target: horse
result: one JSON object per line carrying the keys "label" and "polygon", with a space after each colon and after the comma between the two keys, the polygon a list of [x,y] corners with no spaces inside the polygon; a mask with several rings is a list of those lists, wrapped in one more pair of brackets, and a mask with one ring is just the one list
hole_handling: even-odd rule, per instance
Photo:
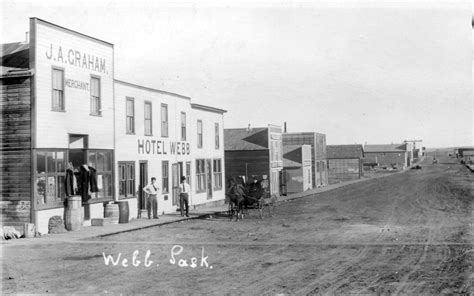
{"label": "horse", "polygon": [[234,212],[234,210],[237,215],[237,220],[240,219],[238,218],[243,219],[243,208],[246,200],[245,195],[245,191],[244,187],[236,182],[235,178],[232,178],[230,184],[231,182],[229,189],[226,193],[229,199],[229,215],[232,219]]}

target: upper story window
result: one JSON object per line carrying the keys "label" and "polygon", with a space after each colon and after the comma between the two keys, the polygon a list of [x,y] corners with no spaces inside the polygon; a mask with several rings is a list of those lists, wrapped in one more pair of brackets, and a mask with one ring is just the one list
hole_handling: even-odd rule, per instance
{"label": "upper story window", "polygon": [[215,149],[219,149],[220,147],[220,141],[219,128],[219,124],[217,123],[215,123]]}
{"label": "upper story window", "polygon": [[185,112],[181,112],[181,139],[182,141],[186,141],[186,114]]}
{"label": "upper story window", "polygon": [[152,135],[152,103],[150,102],[145,102],[144,109],[145,115],[144,113],[145,123],[145,135]]}
{"label": "upper story window", "polygon": [[162,104],[161,107],[161,136],[164,137],[168,137],[168,105],[164,104]]}
{"label": "upper story window", "polygon": [[55,111],[64,111],[65,109],[64,98],[64,70],[57,68],[53,68],[52,71],[52,110]]}
{"label": "upper story window", "polygon": [[91,77],[91,85],[90,89],[91,95],[91,103],[90,101],[91,107],[91,115],[101,115],[101,107],[100,86],[100,79],[97,77]]}
{"label": "upper story window", "polygon": [[202,148],[203,146],[203,125],[202,120],[198,120],[197,123],[197,146],[198,148]]}
{"label": "upper story window", "polygon": [[126,133],[129,134],[134,134],[135,132],[135,127],[134,122],[135,124],[134,107],[134,98],[131,98],[127,97],[126,102]]}

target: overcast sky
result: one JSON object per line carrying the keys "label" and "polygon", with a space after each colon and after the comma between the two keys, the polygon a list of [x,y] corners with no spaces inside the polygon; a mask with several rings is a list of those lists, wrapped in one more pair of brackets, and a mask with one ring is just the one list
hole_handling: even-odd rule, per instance
{"label": "overcast sky", "polygon": [[152,1],[7,1],[2,1],[2,43],[24,40],[29,24],[28,18],[33,16],[115,44],[115,75],[117,79],[173,92],[192,97],[193,102],[226,109],[225,127],[262,126],[287,122],[289,132],[314,131],[326,134],[328,144],[376,144],[401,142],[405,139],[423,139],[423,146],[434,147],[473,145],[472,46],[471,1],[424,1],[414,4],[410,1],[340,1],[336,4],[314,2],[255,3],[251,1],[203,2],[196,4],[189,2],[168,3]]}

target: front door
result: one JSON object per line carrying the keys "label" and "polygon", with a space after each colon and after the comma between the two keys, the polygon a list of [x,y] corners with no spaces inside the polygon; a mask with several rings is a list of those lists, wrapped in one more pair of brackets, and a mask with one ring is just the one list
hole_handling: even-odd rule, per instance
{"label": "front door", "polygon": [[172,205],[174,206],[178,206],[179,208],[179,189],[180,179],[182,168],[182,163],[176,163],[172,164]]}
{"label": "front door", "polygon": [[138,217],[141,217],[141,213],[146,211],[146,206],[147,208],[146,202],[146,198],[143,189],[147,184],[148,176],[147,161],[140,161],[139,164],[139,186],[138,190],[139,190],[138,194],[139,196],[138,203],[137,208],[138,206]]}
{"label": "front door", "polygon": [[211,159],[207,159],[206,161],[205,170],[207,177],[207,199],[212,199],[213,190],[212,185],[212,161]]}

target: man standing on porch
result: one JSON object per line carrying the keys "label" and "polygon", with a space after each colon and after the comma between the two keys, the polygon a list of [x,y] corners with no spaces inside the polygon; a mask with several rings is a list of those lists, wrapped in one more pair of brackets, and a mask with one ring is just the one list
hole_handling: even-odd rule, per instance
{"label": "man standing on porch", "polygon": [[147,195],[147,205],[148,219],[151,219],[151,212],[153,209],[153,219],[159,219],[158,216],[158,205],[157,196],[159,189],[156,185],[155,183],[157,178],[153,177],[151,179],[151,183],[146,186],[143,190]]}
{"label": "man standing on porch", "polygon": [[179,189],[180,195],[179,193],[180,199],[180,204],[181,216],[184,216],[183,211],[183,206],[185,206],[185,209],[186,217],[189,217],[189,195],[191,190],[189,185],[186,181],[186,177],[182,175],[181,179],[181,183]]}

